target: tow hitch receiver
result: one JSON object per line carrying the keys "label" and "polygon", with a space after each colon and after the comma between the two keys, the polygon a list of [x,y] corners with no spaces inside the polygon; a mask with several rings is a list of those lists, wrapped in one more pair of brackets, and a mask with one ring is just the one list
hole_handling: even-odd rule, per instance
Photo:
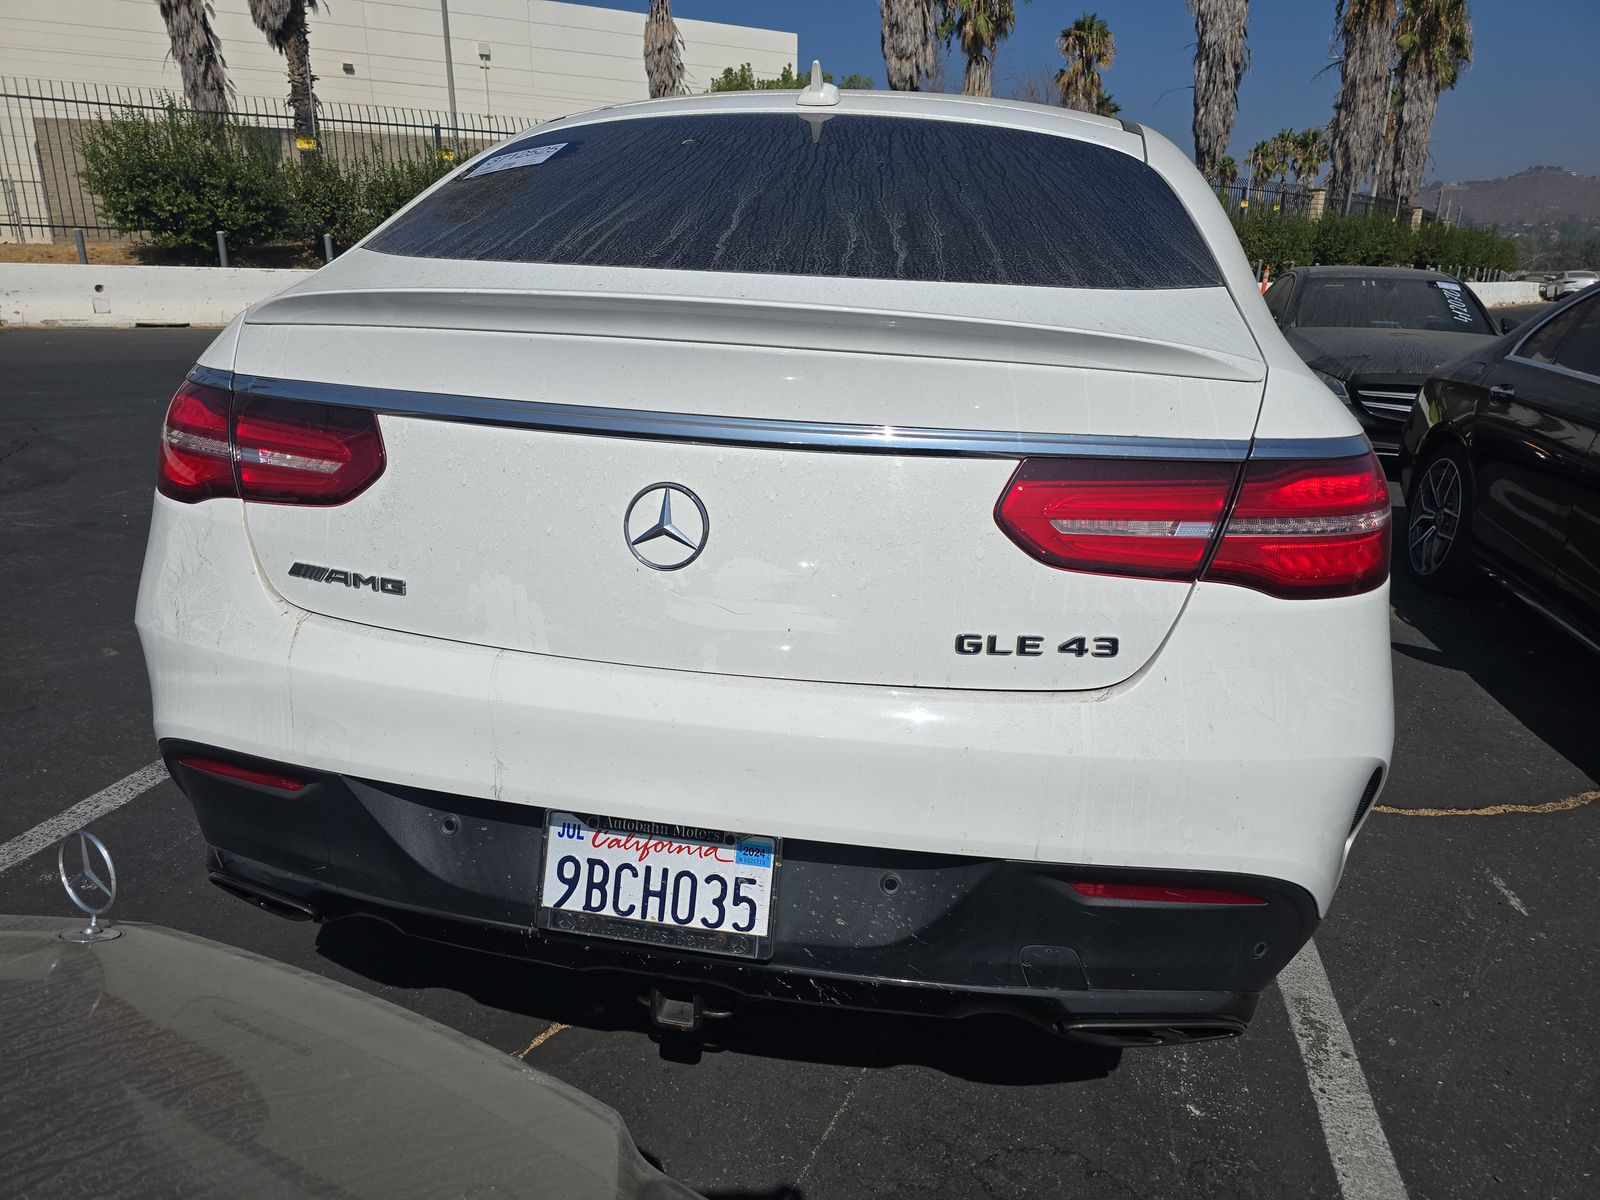
{"label": "tow hitch receiver", "polygon": [[697,992],[684,996],[669,996],[657,987],[652,987],[649,992],[648,1004],[652,1023],[658,1027],[676,1032],[691,1033],[698,1032],[701,1028],[706,1014],[703,996]]}

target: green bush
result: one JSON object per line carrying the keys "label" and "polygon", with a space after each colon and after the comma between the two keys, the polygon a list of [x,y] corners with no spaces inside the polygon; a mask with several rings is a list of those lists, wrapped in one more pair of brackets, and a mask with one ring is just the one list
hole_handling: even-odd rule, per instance
{"label": "green bush", "polygon": [[1405,222],[1383,212],[1350,216],[1330,212],[1315,220],[1290,214],[1229,212],[1241,245],[1252,264],[1265,261],[1277,272],[1289,264],[1325,264],[1438,266],[1466,271],[1513,270],[1516,264],[1516,243],[1493,230],[1428,223],[1413,232]]}
{"label": "green bush", "polygon": [[1287,263],[1307,263],[1313,261],[1317,224],[1302,217],[1262,215],[1235,219],[1235,228],[1245,251],[1252,264],[1265,261],[1277,267]]}
{"label": "green bush", "polygon": [[271,133],[241,126],[212,114],[193,112],[170,102],[157,113],[127,111],[92,126],[79,141],[83,182],[99,198],[102,210],[123,232],[148,232],[157,246],[201,250],[214,246],[217,230],[227,231],[229,238],[245,245],[265,243],[278,237],[286,216],[287,196],[276,140]]}
{"label": "green bush", "polygon": [[437,157],[416,161],[390,162],[381,158],[374,147],[374,154],[345,159],[316,155],[283,166],[289,203],[282,236],[291,241],[320,243],[323,233],[331,233],[336,243],[345,247],[359,240],[425,188],[450,171],[455,164]]}
{"label": "green bush", "polygon": [[128,110],[92,127],[81,139],[82,181],[99,199],[102,210],[125,232],[147,232],[159,247],[211,252],[217,230],[225,231],[231,249],[241,250],[272,243],[303,243],[319,250],[323,235],[330,232],[341,247],[358,241],[400,207],[451,170],[454,162],[435,153],[416,161],[388,162],[375,144],[369,154],[346,158],[321,154],[284,158],[277,134],[211,114],[198,114],[171,103],[157,113]]}

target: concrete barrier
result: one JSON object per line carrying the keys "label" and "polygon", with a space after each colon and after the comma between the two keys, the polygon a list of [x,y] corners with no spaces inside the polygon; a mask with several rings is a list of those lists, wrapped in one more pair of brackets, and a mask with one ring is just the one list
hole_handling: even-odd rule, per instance
{"label": "concrete barrier", "polygon": [[1537,281],[1508,281],[1504,282],[1468,282],[1468,286],[1486,306],[1491,307],[1537,303],[1540,299]]}
{"label": "concrete barrier", "polygon": [[0,323],[8,325],[126,327],[141,325],[170,325],[223,326],[251,303],[264,298],[305,277],[307,271],[281,269],[0,263]]}

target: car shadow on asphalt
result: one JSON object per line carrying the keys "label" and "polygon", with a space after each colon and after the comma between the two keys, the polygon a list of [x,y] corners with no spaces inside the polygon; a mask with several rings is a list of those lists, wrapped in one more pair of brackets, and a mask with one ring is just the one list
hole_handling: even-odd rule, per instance
{"label": "car shadow on asphalt", "polygon": [[1462,673],[1534,735],[1590,779],[1600,779],[1600,741],[1593,733],[1596,658],[1581,644],[1561,631],[1494,581],[1484,577],[1461,595],[1440,596],[1423,590],[1411,580],[1404,565],[1395,562],[1390,602],[1397,617],[1424,637],[1435,649],[1393,641],[1393,653],[1420,663]]}
{"label": "car shadow on asphalt", "polygon": [[571,971],[411,937],[376,919],[353,917],[323,924],[318,931],[317,950],[323,957],[376,983],[408,990],[446,989],[464,994],[485,1006],[546,1021],[596,1030],[643,1032],[655,1038],[664,1057],[692,1064],[704,1054],[731,1053],[803,1062],[865,1067],[921,1066],[967,1080],[998,1085],[1032,1086],[1104,1078],[1120,1064],[1119,1051],[1074,1043],[1018,1018],[989,1013],[954,1020],[770,1002],[746,1004],[727,1017],[707,1021],[700,1035],[656,1035],[640,998],[641,980],[614,972]]}

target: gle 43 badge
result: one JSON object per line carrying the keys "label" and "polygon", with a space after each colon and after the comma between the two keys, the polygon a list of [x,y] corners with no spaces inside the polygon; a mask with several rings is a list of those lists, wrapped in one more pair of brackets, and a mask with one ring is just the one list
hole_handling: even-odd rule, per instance
{"label": "gle 43 badge", "polygon": [[[1041,657],[1047,653],[1048,639],[1042,635],[1018,635],[1013,639],[1008,635],[958,634],[955,639],[955,653],[962,655]],[[1117,656],[1120,648],[1119,639],[1113,636],[1078,635],[1067,638],[1056,645],[1054,652],[1080,658],[1085,656],[1105,658]]]}

